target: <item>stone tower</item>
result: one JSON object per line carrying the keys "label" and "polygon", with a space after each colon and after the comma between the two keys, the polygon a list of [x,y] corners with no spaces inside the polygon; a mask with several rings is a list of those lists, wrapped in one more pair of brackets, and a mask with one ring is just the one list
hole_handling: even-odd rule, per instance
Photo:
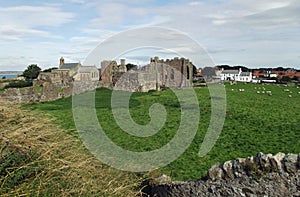
{"label": "stone tower", "polygon": [[120,62],[121,60],[121,64],[119,68],[119,72],[127,72],[127,68],[125,63],[125,59],[121,59]]}
{"label": "stone tower", "polygon": [[61,67],[64,63],[64,58],[62,57],[61,56],[60,61],[59,68],[61,68]]}

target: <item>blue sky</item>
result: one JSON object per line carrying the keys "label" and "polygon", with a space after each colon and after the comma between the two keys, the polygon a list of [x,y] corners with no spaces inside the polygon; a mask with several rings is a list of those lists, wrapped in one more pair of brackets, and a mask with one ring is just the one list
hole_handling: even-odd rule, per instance
{"label": "blue sky", "polygon": [[[90,52],[104,40],[123,31],[141,27],[148,27],[155,26],[175,29],[189,36],[196,41],[205,49],[216,64],[244,65],[252,68],[257,67],[275,67],[280,66],[300,68],[300,2],[296,0],[222,0],[210,1],[206,0],[194,1],[181,0],[173,1],[146,0],[142,1],[135,0],[129,1],[119,0],[115,1],[103,0],[59,0],[46,1],[34,0],[28,1],[18,0],[10,1],[0,0],[0,70],[23,70],[30,64],[37,64],[44,69],[58,65],[59,58],[63,56],[66,62],[83,62]],[[145,55],[145,50],[130,54],[130,57],[140,56],[136,59],[141,62],[147,62],[148,57],[155,55],[155,51]],[[180,50],[188,50],[181,47]],[[206,65],[196,65],[202,67]]]}

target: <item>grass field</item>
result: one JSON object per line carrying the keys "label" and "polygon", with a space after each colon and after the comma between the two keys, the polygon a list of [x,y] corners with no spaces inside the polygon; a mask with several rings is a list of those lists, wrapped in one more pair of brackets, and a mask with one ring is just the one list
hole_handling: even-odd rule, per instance
{"label": "grass field", "polygon": [[[200,121],[198,131],[192,143],[186,151],[176,160],[158,171],[160,171],[171,176],[173,180],[180,180],[195,179],[203,176],[212,165],[216,163],[220,163],[240,157],[246,157],[254,155],[259,152],[270,153],[274,154],[278,152],[291,153],[300,153],[300,89],[292,86],[288,87],[272,85],[244,84],[240,84],[232,85],[226,84],[227,100],[226,118],[222,132],[213,148],[208,154],[201,158],[197,155],[208,127],[210,118],[210,96],[207,88],[195,88],[198,97],[201,114]],[[110,102],[111,90],[101,89],[96,92],[96,101],[95,106],[98,118],[102,127],[110,139],[114,141],[117,145],[129,150],[136,151],[147,151],[157,149],[170,141],[176,132],[180,122],[180,112],[179,103],[172,91],[168,90],[160,92],[138,93],[133,94],[130,101],[130,112],[133,119],[139,124],[147,124],[150,120],[148,113],[149,107],[153,104],[158,102],[164,105],[168,114],[166,123],[162,129],[156,134],[150,137],[144,138],[133,137],[122,131],[116,123],[112,114]],[[76,129],[74,125],[72,110],[72,97],[51,102],[26,105],[25,108],[49,114],[55,118],[54,123],[58,124],[71,135],[77,135]],[[272,91],[272,96],[261,92]],[[244,89],[244,92],[240,92],[239,89]]]}

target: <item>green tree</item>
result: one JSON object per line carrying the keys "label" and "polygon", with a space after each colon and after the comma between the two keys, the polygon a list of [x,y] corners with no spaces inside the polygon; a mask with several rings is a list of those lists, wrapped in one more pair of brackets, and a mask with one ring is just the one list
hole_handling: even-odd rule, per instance
{"label": "green tree", "polygon": [[193,76],[194,78],[197,74],[197,69],[195,65],[193,65]]}
{"label": "green tree", "polygon": [[129,71],[129,70],[137,68],[137,65],[129,63],[127,64],[126,65],[127,71]]}
{"label": "green tree", "polygon": [[49,68],[42,71],[43,72],[51,72],[51,71],[59,68],[56,67],[51,67],[53,68]]}
{"label": "green tree", "polygon": [[27,79],[25,80],[29,80],[36,79],[37,78],[41,70],[42,69],[35,64],[31,64],[31,66],[30,64],[24,72],[23,72],[22,76],[23,76]]}
{"label": "green tree", "polygon": [[291,80],[292,79],[288,76],[283,76],[281,80],[281,81],[286,82],[290,82]]}

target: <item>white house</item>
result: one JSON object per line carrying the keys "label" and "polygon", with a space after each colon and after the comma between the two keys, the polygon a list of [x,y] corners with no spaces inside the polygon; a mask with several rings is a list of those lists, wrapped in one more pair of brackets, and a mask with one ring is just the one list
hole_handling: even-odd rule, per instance
{"label": "white house", "polygon": [[241,67],[239,70],[225,70],[222,68],[220,75],[221,80],[224,81],[232,81],[247,82],[251,82],[252,78],[252,72],[242,72],[242,71]]}
{"label": "white house", "polygon": [[241,72],[238,77],[236,81],[243,82],[251,82],[252,80],[252,72]]}
{"label": "white house", "polygon": [[241,68],[240,70],[225,70],[222,68],[220,75],[221,80],[224,81],[236,81],[238,78],[241,72]]}

